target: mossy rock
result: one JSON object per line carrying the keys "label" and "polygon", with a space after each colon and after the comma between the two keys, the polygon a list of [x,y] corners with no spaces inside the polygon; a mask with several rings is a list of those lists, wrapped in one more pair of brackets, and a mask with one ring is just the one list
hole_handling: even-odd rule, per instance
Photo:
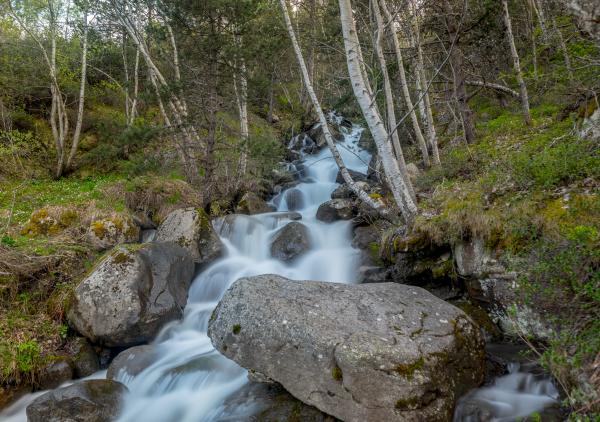
{"label": "mossy rock", "polygon": [[54,236],[75,225],[79,218],[79,214],[77,210],[69,207],[55,206],[49,206],[40,209],[33,212],[30,218],[20,231],[22,235],[31,237],[42,236]]}
{"label": "mossy rock", "polygon": [[87,235],[89,241],[96,250],[105,250],[118,244],[139,242],[140,230],[133,219],[129,214],[121,213],[114,213],[108,216],[94,219],[90,223]]}

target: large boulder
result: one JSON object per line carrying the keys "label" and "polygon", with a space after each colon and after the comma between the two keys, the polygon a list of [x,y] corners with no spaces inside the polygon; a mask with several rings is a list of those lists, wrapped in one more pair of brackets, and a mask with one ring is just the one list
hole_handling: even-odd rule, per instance
{"label": "large boulder", "polygon": [[290,222],[282,228],[274,235],[271,246],[271,254],[273,257],[283,261],[290,261],[308,250],[310,246],[310,241],[308,229],[304,224],[297,222]]}
{"label": "large boulder", "polygon": [[140,237],[140,227],[135,223],[133,218],[127,214],[115,213],[109,216],[95,218],[91,221],[87,231],[87,239],[95,249],[100,251],[109,249],[119,244],[126,243],[135,243],[139,241]]}
{"label": "large boulder", "polygon": [[153,363],[156,359],[156,348],[152,345],[140,345],[125,350],[117,355],[110,365],[107,371],[107,379],[122,381],[126,381],[128,378],[137,376],[141,372]]}
{"label": "large boulder", "polygon": [[303,194],[300,190],[296,188],[288,189],[284,194],[284,196],[288,210],[293,211],[301,210],[304,206],[304,198]]}
{"label": "large boulder", "polygon": [[196,208],[187,208],[177,210],[169,214],[157,230],[154,240],[156,242],[174,242],[186,249],[190,252],[195,262],[202,265],[205,265],[220,257],[224,249],[223,245],[213,228],[209,217],[204,210]]}
{"label": "large boulder", "polygon": [[[315,142],[318,147],[322,147],[326,145],[326,138],[321,124],[317,123],[310,128],[306,133],[308,137],[315,141]],[[335,125],[329,124],[329,130],[333,138],[334,142],[340,142],[344,140],[344,136],[338,129]]]}
{"label": "large boulder", "polygon": [[347,220],[352,219],[355,215],[355,205],[353,201],[349,199],[333,199],[320,205],[317,211],[316,218],[321,221],[326,222],[332,222],[340,220]]}
{"label": "large boulder", "polygon": [[88,380],[76,383],[66,387],[51,391],[39,397],[30,404],[26,410],[28,422],[111,422],[117,419],[122,407],[122,396],[127,392],[127,388],[119,382],[108,380]]}
{"label": "large boulder", "polygon": [[273,209],[261,198],[257,194],[253,192],[248,192],[243,195],[238,204],[236,208],[236,212],[242,214],[246,214],[251,215],[271,212]]}
{"label": "large boulder", "polygon": [[104,259],[98,265],[90,275],[81,282],[75,290],[72,303],[67,315],[70,323],[76,330],[94,343],[110,347],[124,347],[139,344],[151,340],[165,323],[180,318],[187,300],[187,294],[194,272],[194,263],[188,251],[173,243],[149,243],[133,248],[118,247]]}
{"label": "large boulder", "polygon": [[226,293],[211,317],[208,333],[216,349],[242,366],[278,382],[296,398],[344,421],[450,421],[457,398],[483,381],[484,369],[483,341],[478,328],[461,310],[437,298],[422,288],[391,283],[352,285],[310,281],[293,281],[272,274],[239,279]]}

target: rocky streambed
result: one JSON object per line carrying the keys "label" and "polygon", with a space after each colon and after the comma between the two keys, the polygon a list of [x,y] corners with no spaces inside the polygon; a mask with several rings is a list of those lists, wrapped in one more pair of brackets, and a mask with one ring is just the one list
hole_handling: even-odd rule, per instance
{"label": "rocky streambed", "polygon": [[[500,331],[485,311],[462,306],[483,277],[495,280],[511,278],[475,241],[447,249],[435,247],[417,236],[392,227],[361,205],[341,182],[329,151],[323,148],[322,132],[317,124],[290,141],[288,170],[274,175],[274,195],[268,203],[252,193],[245,194],[234,213],[211,223],[204,210],[190,208],[173,211],[157,229],[151,243],[117,246],[80,282],[68,315],[71,326],[113,358],[107,372],[96,373],[92,378],[23,399],[0,415],[0,419],[10,421],[191,421],[292,420],[321,421],[338,419],[348,421],[509,421],[555,405],[558,393],[548,378],[526,366],[513,363],[522,359],[485,348],[485,339],[501,338]],[[363,129],[331,113],[330,118],[342,157],[357,180],[375,199],[385,195],[385,187],[376,177],[377,159],[368,152]],[[446,277],[454,266],[473,282],[461,287]],[[560,420],[555,411],[543,420]],[[484,291],[488,296],[511,289]]]}

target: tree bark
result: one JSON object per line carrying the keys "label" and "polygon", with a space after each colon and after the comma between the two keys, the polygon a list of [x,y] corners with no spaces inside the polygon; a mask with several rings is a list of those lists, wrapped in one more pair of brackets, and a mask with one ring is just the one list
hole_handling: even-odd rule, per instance
{"label": "tree bark", "polygon": [[81,76],[79,96],[76,124],[69,155],[66,164],[66,168],[69,169],[72,167],[73,160],[78,149],[81,133],[83,119],[85,99],[85,93],[87,69],[88,32],[87,11],[84,11],[83,18],[82,48],[81,71]]}
{"label": "tree bark", "polygon": [[413,222],[418,210],[416,204],[412,199],[406,182],[399,169],[398,162],[394,159],[391,145],[380,115],[373,97],[369,82],[364,78],[361,66],[361,59],[362,55],[350,0],[340,0],[339,4],[347,63],[351,82],[355,96],[369,127],[377,148],[387,180],[395,200],[406,222],[410,226]]}
{"label": "tree bark", "polygon": [[473,143],[476,138],[473,115],[473,113],[468,104],[468,95],[466,89],[466,77],[464,69],[463,60],[458,43],[460,34],[459,27],[455,21],[451,5],[448,0],[444,0],[447,30],[450,38],[450,44],[455,46],[450,52],[450,62],[453,74],[454,95],[457,103],[459,114],[463,128],[466,143]]}
{"label": "tree bark", "polygon": [[386,103],[386,111],[388,123],[388,132],[392,131],[392,144],[400,170],[406,181],[407,187],[413,200],[416,201],[416,196],[408,175],[404,156],[400,142],[398,133],[395,129],[397,125],[392,88],[387,67],[387,62],[384,55],[382,43],[385,28],[377,0],[371,0],[371,3],[377,27],[375,42],[375,49],[377,57],[379,61],[383,79],[385,103]]}
{"label": "tree bark", "polygon": [[[288,10],[286,0],[280,0],[280,3],[286,25],[303,78],[305,87],[316,111],[326,139],[327,144],[340,171],[344,180],[352,191],[364,202],[384,215],[390,212],[385,209],[381,203],[372,198],[354,182],[344,163],[331,135],[326,117],[322,109],[311,82],[308,70],[295,34]],[[391,155],[391,148],[389,152]]]}
{"label": "tree bark", "polygon": [[516,47],[512,31],[512,27],[507,0],[502,0],[504,12],[504,20],[507,31],[507,35],[513,60],[514,69],[519,86],[522,106],[522,110],[525,122],[527,125],[531,125],[532,123],[529,107],[529,99],[527,89],[521,69],[519,56]]}
{"label": "tree bark", "polygon": [[240,122],[240,132],[241,142],[239,166],[239,176],[242,176],[246,174],[247,164],[247,156],[249,133],[249,128],[247,106],[247,81],[245,60],[240,58],[239,75],[234,74],[234,88]]}
{"label": "tree bark", "polygon": [[431,164],[428,150],[413,104],[410,93],[405,70],[401,47],[396,28],[394,24],[393,18],[388,8],[385,0],[380,0],[381,8],[386,18],[388,31],[392,40],[397,61],[400,83],[405,104],[410,113],[411,120],[419,148],[420,148],[424,164],[426,167],[430,167]]}

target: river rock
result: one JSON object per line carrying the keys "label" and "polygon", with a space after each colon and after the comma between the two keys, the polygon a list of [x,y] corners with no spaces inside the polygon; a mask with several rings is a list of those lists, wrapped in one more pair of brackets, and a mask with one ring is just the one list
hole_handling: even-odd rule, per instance
{"label": "river rock", "polygon": [[[349,169],[348,170],[348,171],[354,182],[364,182],[367,180],[367,176],[363,173]],[[342,175],[341,170],[338,170],[338,172],[336,178],[336,183],[340,183],[340,184],[345,182]]]}
{"label": "river rock", "polygon": [[247,214],[251,215],[265,213],[273,211],[273,209],[262,199],[254,192],[248,192],[243,195],[238,204],[236,208],[236,212],[242,214]]}
{"label": "river rock", "polygon": [[[326,138],[321,124],[317,123],[310,128],[306,133],[311,139],[313,139],[318,147],[322,147],[326,145]],[[333,138],[334,142],[340,142],[344,140],[344,136],[335,126],[330,124],[329,126],[329,130]]]}
{"label": "river rock", "polygon": [[316,216],[318,220],[326,222],[332,222],[340,220],[348,220],[353,218],[355,214],[355,206],[353,201],[348,199],[333,199],[320,205],[317,211]]}
{"label": "river rock", "polygon": [[204,210],[196,208],[187,208],[174,211],[168,215],[158,229],[154,239],[155,242],[174,242],[190,252],[195,262],[202,265],[205,265],[217,259],[223,253],[224,247],[218,236],[213,229],[209,217]]}
{"label": "river rock", "polygon": [[437,298],[421,288],[391,283],[352,285],[311,281],[293,281],[272,274],[238,279],[226,293],[210,318],[208,334],[217,350],[244,367],[257,372],[279,383],[296,398],[344,421],[449,421],[457,398],[482,382],[484,373],[484,357],[483,342],[478,328],[461,310]]}
{"label": "river rock", "polygon": [[119,381],[124,380],[129,377],[135,377],[146,368],[152,364],[156,360],[155,347],[152,345],[140,345],[125,350],[117,355],[110,365],[107,372],[107,379],[115,380]]}
{"label": "river rock", "polygon": [[99,359],[94,349],[87,339],[82,337],[77,337],[72,343],[71,347],[73,358],[73,363],[75,374],[78,378],[84,378],[100,370]]}
{"label": "river rock", "polygon": [[67,357],[59,357],[53,362],[45,366],[42,370],[37,382],[40,389],[43,390],[55,388],[67,381],[73,379],[74,372],[73,363]]}
{"label": "river rock", "polygon": [[131,216],[124,214],[115,214],[108,217],[98,218],[92,220],[88,228],[87,237],[93,248],[99,251],[109,249],[119,244],[126,243],[134,243],[139,241],[140,235],[140,227],[136,224]]}
{"label": "river rock", "polygon": [[187,294],[194,272],[193,260],[188,252],[178,245],[169,242],[144,244],[132,249],[118,247],[97,265],[94,271],[78,285],[74,292],[72,304],[67,315],[70,323],[76,330],[94,343],[109,347],[126,347],[146,342],[152,339],[165,323],[180,318],[187,300]]}
{"label": "river rock", "polygon": [[78,382],[69,386],[51,391],[39,397],[30,404],[26,410],[28,422],[111,422],[117,419],[122,407],[122,396],[127,392],[127,388],[121,383],[110,380],[88,380]]}
{"label": "river rock", "polygon": [[304,199],[303,194],[298,188],[293,188],[286,191],[284,195],[288,210],[293,211],[301,210],[304,206]]}
{"label": "river rock", "polygon": [[290,261],[308,250],[310,246],[310,241],[308,229],[304,224],[296,222],[290,222],[281,229],[274,235],[271,246],[271,254],[273,257],[283,261]]}

